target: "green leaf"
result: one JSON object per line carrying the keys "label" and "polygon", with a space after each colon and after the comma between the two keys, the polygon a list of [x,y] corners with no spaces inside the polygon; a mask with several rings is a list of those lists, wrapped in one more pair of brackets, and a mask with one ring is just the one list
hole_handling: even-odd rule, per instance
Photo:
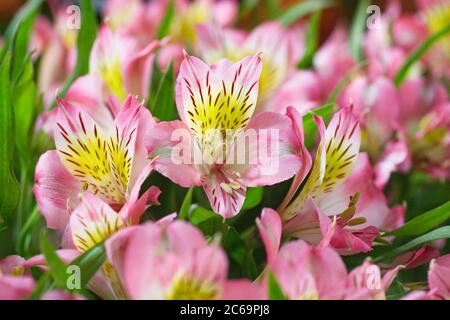
{"label": "green leaf", "polygon": [[442,239],[446,239],[450,238],[450,226],[446,226],[434,230],[430,232],[416,238],[410,241],[375,258],[374,261],[375,262],[392,259],[402,253],[416,248],[419,246],[434,240]]}
{"label": "green leaf", "polygon": [[149,97],[149,102],[150,110],[153,116],[163,121],[169,121],[177,119],[177,111],[175,103],[175,92],[174,94],[175,81],[172,62],[166,70],[162,75],[160,79],[158,87],[156,91],[153,95]]}
{"label": "green leaf", "polygon": [[225,250],[230,257],[234,260],[242,267],[245,259],[246,251],[245,243],[243,241],[240,237],[238,232],[234,228],[230,227],[224,235],[222,239],[222,245]]}
{"label": "green leaf", "polygon": [[192,202],[192,198],[194,190],[194,189],[192,186],[187,192],[184,199],[181,207],[179,213],[179,219],[182,220],[186,220],[188,216],[189,212]]}
{"label": "green leaf", "polygon": [[43,217],[39,210],[37,204],[35,206],[29,215],[25,223],[20,230],[18,238],[16,245],[16,251],[22,256],[28,256],[28,252],[31,239],[38,223]]}
{"label": "green leaf", "polygon": [[446,35],[450,32],[450,24],[444,28],[440,31],[432,35],[424,41],[411,53],[397,73],[394,81],[397,86],[401,85],[407,76],[410,69],[414,64],[418,60],[425,54],[427,50],[431,48],[434,43]]}
{"label": "green leaf", "polygon": [[5,44],[0,53],[0,61],[2,60],[7,50],[14,53],[12,59],[12,78],[14,80],[26,55],[28,50],[28,41],[35,18],[44,0],[30,0],[23,6],[15,16],[9,25],[5,33]]}
{"label": "green leaf", "polygon": [[394,281],[388,290],[386,295],[386,299],[389,300],[398,300],[402,298],[407,292],[401,282],[397,280],[394,280]]}
{"label": "green leaf", "polygon": [[270,300],[287,300],[287,298],[284,294],[280,285],[272,272],[270,272],[268,278],[268,296]]}
{"label": "green leaf", "polygon": [[217,232],[221,232],[223,234],[226,230],[227,226],[223,218],[219,215],[212,211],[205,209],[201,207],[197,207],[190,215],[190,222],[198,227],[202,231],[205,236],[214,236]]}
{"label": "green leaf", "polygon": [[356,9],[354,15],[350,32],[349,39],[350,52],[353,57],[356,61],[360,62],[363,58],[362,45],[363,36],[366,24],[367,16],[367,8],[370,4],[370,0],[360,0]]}
{"label": "green leaf", "polygon": [[306,69],[312,67],[313,62],[313,58],[317,49],[319,40],[319,31],[321,15],[320,10],[311,17],[306,34],[305,43],[305,52],[302,58],[297,67],[300,69]]}
{"label": "green leaf", "polygon": [[10,69],[11,57],[9,51],[5,56],[0,66],[0,138],[0,181],[2,181],[2,186],[0,189],[0,214],[5,220],[14,211],[18,204],[20,192],[16,178],[13,172],[13,168],[15,132],[15,123],[14,112],[11,97],[11,87],[9,73]]}
{"label": "green leaf", "polygon": [[317,131],[317,127],[313,119],[313,115],[321,116],[326,124],[329,121],[336,107],[335,103],[329,103],[319,108],[315,109],[308,113],[303,116],[303,125],[305,136],[305,144],[308,148],[313,144]]}
{"label": "green leaf", "polygon": [[[89,59],[91,50],[97,34],[97,20],[95,10],[91,0],[80,0],[81,10],[81,27],[78,33],[77,40],[77,61],[74,70],[66,80],[62,88],[58,92],[58,96],[63,99],[72,84],[78,77],[88,73],[89,69]],[[51,107],[53,107],[57,104],[54,101]]]}
{"label": "green leaf", "polygon": [[388,233],[388,235],[394,235],[398,237],[405,236],[415,236],[420,235],[431,230],[447,221],[450,217],[450,200],[444,204],[418,216],[409,221],[402,226],[397,229],[393,231]]}
{"label": "green leaf", "polygon": [[156,35],[157,39],[161,39],[165,37],[169,32],[171,23],[175,12],[175,5],[174,0],[169,0],[167,4],[166,10],[163,19],[160,24]]}
{"label": "green leaf", "polygon": [[106,260],[106,253],[105,248],[103,243],[99,243],[82,254],[72,261],[69,265],[70,266],[72,265],[80,267],[81,277],[81,288],[84,288],[85,286],[103,264]]}
{"label": "green leaf", "polygon": [[32,126],[35,114],[35,108],[36,86],[34,80],[33,64],[30,55],[28,55],[25,61],[23,70],[16,84],[13,89],[13,95],[14,100],[13,102],[15,113],[15,124],[16,144],[19,155],[22,161],[29,163],[32,156],[29,142],[30,138],[30,130]]}
{"label": "green leaf", "polygon": [[45,257],[46,263],[49,269],[49,272],[53,278],[56,284],[60,288],[66,288],[67,275],[66,270],[66,266],[56,253],[55,249],[49,241],[45,232],[42,232],[40,239],[40,248]]}
{"label": "green leaf", "polygon": [[35,300],[39,299],[42,295],[42,294],[48,290],[53,286],[54,282],[52,281],[52,277],[50,273],[48,272],[40,276],[40,277],[33,291],[29,297],[27,298],[30,300]]}
{"label": "green leaf", "polygon": [[256,187],[252,188],[248,188],[246,194],[245,200],[242,207],[242,210],[246,210],[251,209],[257,206],[261,201],[263,197],[263,193],[264,193],[263,187]]}
{"label": "green leaf", "polygon": [[279,21],[285,26],[288,26],[292,24],[302,17],[308,14],[330,7],[334,5],[334,1],[328,0],[309,0],[307,1],[303,1],[300,3],[295,5],[290,8],[284,13],[279,17]]}

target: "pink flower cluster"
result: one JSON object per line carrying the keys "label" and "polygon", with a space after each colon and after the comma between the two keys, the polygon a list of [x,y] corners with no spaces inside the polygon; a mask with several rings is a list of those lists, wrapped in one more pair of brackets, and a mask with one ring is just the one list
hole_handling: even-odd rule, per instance
{"label": "pink flower cluster", "polygon": [[[450,4],[444,1],[418,1],[419,14],[404,14],[395,0],[383,13],[377,28],[369,29],[363,36],[364,62],[357,61],[349,51],[347,29],[340,25],[316,51],[310,69],[298,69],[297,65],[304,54],[305,24],[300,22],[287,27],[278,22],[264,22],[248,32],[235,27],[239,3],[231,0],[176,0],[173,20],[165,38],[155,39],[170,1],[106,1],[100,28],[90,54],[89,72],[74,81],[64,98],[57,98],[55,109],[47,108],[38,118],[36,129],[46,131],[55,147],[41,155],[35,169],[34,196],[47,227],[56,231],[60,241],[57,255],[67,264],[100,243],[105,245],[107,259],[85,287],[102,299],[270,299],[274,280],[286,299],[386,299],[389,288],[401,270],[429,263],[428,284],[409,292],[404,299],[450,299],[450,255],[439,256],[438,248],[430,247],[409,251],[384,264],[376,264],[369,254],[380,244],[394,242],[394,236],[386,233],[404,225],[406,207],[402,204],[393,206],[384,191],[393,173],[423,172],[435,179],[450,179],[450,106],[447,83],[450,73],[448,36],[417,61],[400,84],[395,77],[413,51],[430,35],[438,31],[433,15],[437,7],[450,14]],[[209,237],[176,213],[151,222],[145,215],[148,209],[156,210],[165,188],[146,185],[146,179],[155,171],[182,188],[197,188],[204,193],[212,211],[226,220],[241,215],[249,188],[272,186],[288,181],[288,189],[277,208],[263,208],[253,227],[252,239],[265,249],[265,260],[257,279],[229,279],[229,254],[221,245],[220,237]],[[38,86],[46,106],[51,106],[55,93],[73,69],[76,59],[75,31],[64,27],[64,8],[54,8],[55,23],[39,16],[35,24],[33,40],[34,59],[39,59]],[[30,296],[36,285],[29,268],[47,269],[46,257],[38,255],[27,260],[11,255],[0,261],[0,299],[18,299]],[[178,120],[162,121],[154,117],[146,106],[155,68],[165,69],[173,64],[176,78],[174,87]],[[319,111],[340,85],[342,89],[336,97],[332,117],[319,116]],[[60,289],[44,293],[43,299],[83,299]],[[361,264],[349,270],[344,263],[344,256],[367,254]],[[236,163],[233,150],[238,150],[243,160]],[[258,156],[264,148],[265,158]]]}

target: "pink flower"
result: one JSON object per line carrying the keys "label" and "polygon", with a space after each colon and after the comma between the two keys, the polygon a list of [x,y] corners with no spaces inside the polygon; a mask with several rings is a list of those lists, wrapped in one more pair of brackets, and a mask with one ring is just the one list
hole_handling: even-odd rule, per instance
{"label": "pink flower", "polygon": [[154,57],[154,51],[160,46],[160,42],[155,40],[143,46],[138,43],[134,38],[125,35],[119,32],[113,32],[106,26],[101,26],[98,37],[94,43],[91,53],[90,60],[90,73],[98,76],[102,79],[106,86],[109,94],[114,96],[120,101],[124,101],[128,94],[136,95],[142,98],[146,98],[149,90],[152,71],[152,65]]}
{"label": "pink flower", "polygon": [[399,266],[386,272],[382,278],[379,266],[372,264],[369,260],[365,260],[364,263],[351,271],[348,277],[347,295],[346,299],[382,300],[386,300],[386,293],[399,271],[404,266]]}
{"label": "pink flower", "polygon": [[369,162],[367,154],[361,153],[358,157],[353,169],[347,178],[332,191],[305,203],[304,207],[295,218],[284,222],[283,233],[292,234],[313,243],[317,243],[328,237],[329,244],[335,248],[342,254],[353,254],[357,252],[366,252],[371,250],[373,239],[379,235],[378,229],[391,230],[401,225],[403,221],[404,208],[400,206],[389,208],[387,201],[382,191],[375,186],[374,179],[374,172]]}
{"label": "pink flower", "polygon": [[[420,17],[424,20],[429,35],[437,33],[447,27],[450,16],[450,6],[447,0],[430,0],[432,1],[417,0],[417,2],[421,15]],[[433,73],[438,77],[442,76],[447,78],[450,77],[450,65],[449,61],[450,57],[449,44],[450,37],[448,34],[443,37],[431,48],[429,53],[425,56],[425,60],[430,66]]]}
{"label": "pink flower", "polygon": [[52,290],[47,292],[42,295],[41,300],[85,300],[85,298],[81,296],[77,295],[73,295],[67,292],[68,291],[58,290]]}
{"label": "pink flower", "polygon": [[261,214],[261,217],[256,220],[256,222],[261,239],[262,238],[267,256],[267,264],[271,265],[275,259],[278,253],[281,244],[282,228],[282,223],[278,213],[272,209],[268,208],[264,208]]}
{"label": "pink flower", "polygon": [[340,257],[331,247],[313,247],[300,240],[290,242],[282,247],[270,269],[279,283],[283,292],[288,299],[299,300],[314,300],[343,299],[345,295],[347,284],[347,272],[345,266]]}
{"label": "pink flower", "polygon": [[450,300],[450,282],[450,255],[445,255],[431,261],[428,273],[428,283],[429,291],[414,291],[407,295],[404,299],[409,300]]}
{"label": "pink flower", "polygon": [[[323,243],[317,246],[312,246],[301,240],[292,241],[282,246],[281,250],[278,252],[279,241],[267,242],[267,236],[278,232],[276,227],[270,231],[269,219],[275,224],[278,217],[274,211],[266,211],[261,218],[266,220],[265,229],[260,228],[260,232],[264,242],[269,260],[268,271],[272,272],[279,284],[283,293],[288,299],[325,300],[329,299],[338,300],[361,300],[386,299],[385,294],[401,267],[388,270],[382,278],[380,268],[367,260],[348,274],[344,264],[338,253],[332,248]],[[266,271],[264,278],[264,283],[267,288],[268,274]]]}
{"label": "pink flower", "polygon": [[373,183],[373,171],[366,154],[359,154],[360,136],[359,125],[356,117],[349,108],[345,108],[334,115],[326,129],[321,119],[316,116],[315,120],[318,125],[321,138],[314,164],[308,178],[298,196],[291,203],[291,199],[302,182],[308,170],[304,171],[296,177],[286,197],[278,209],[283,220],[283,234],[290,235],[307,240],[312,243],[318,243],[323,240],[339,250],[340,254],[352,254],[358,252],[366,252],[372,249],[372,242],[378,234],[378,228],[389,229],[395,228],[401,220],[403,212],[400,208],[389,209],[386,199],[381,191]]}
{"label": "pink flower", "polygon": [[0,260],[0,300],[16,300],[23,299],[30,295],[34,289],[35,283],[34,279],[29,274],[25,273],[24,264],[25,260],[21,256],[12,255]]}
{"label": "pink flower", "polygon": [[224,58],[236,62],[249,55],[262,54],[262,69],[259,81],[258,101],[256,108],[256,112],[265,111],[274,111],[279,107],[282,114],[289,105],[286,100],[278,101],[281,105],[275,104],[272,98],[283,85],[285,91],[290,87],[284,86],[284,83],[290,74],[295,70],[296,64],[300,58],[300,49],[296,48],[301,41],[292,30],[285,29],[279,22],[267,22],[258,26],[248,35],[242,31],[225,29],[221,29],[213,25],[199,25],[197,28],[199,34],[198,49],[200,56],[209,64],[213,64]]}
{"label": "pink flower", "polygon": [[261,71],[261,60],[258,54],[244,59],[234,64],[227,60],[222,60],[214,66],[208,66],[195,57],[187,56],[181,66],[176,86],[176,97],[178,112],[182,120],[157,124],[147,142],[148,155],[155,160],[155,169],[182,187],[203,186],[214,211],[227,218],[236,215],[242,206],[247,187],[270,185],[289,179],[301,168],[303,159],[303,140],[300,140],[301,122],[296,112],[291,111],[286,115],[267,112],[253,116],[257,100],[259,75]]}
{"label": "pink flower", "polygon": [[345,31],[341,26],[333,32],[323,45],[319,48],[314,57],[313,66],[322,82],[323,92],[330,94],[343,76],[357,64],[349,52],[347,35]]}
{"label": "pink flower", "polygon": [[[150,113],[133,98],[129,97],[114,119],[110,116],[99,121],[80,108],[60,99],[56,117],[56,126],[54,132],[55,143],[57,150],[51,150],[42,155],[36,167],[34,192],[40,211],[46,219],[49,228],[64,229],[69,221],[70,213],[79,203],[78,194],[85,191],[95,194],[118,211],[126,202],[128,206],[134,206],[138,198],[140,187],[152,168],[150,161],[146,157],[146,153],[143,141],[154,123]],[[156,198],[159,191],[153,188],[143,194],[144,203]]]}
{"label": "pink flower", "polygon": [[67,7],[59,7],[51,6],[54,19],[53,24],[44,17],[38,17],[33,28],[33,32],[30,43],[30,51],[35,50],[33,58],[40,58],[37,80],[39,91],[44,94],[44,105],[48,106],[54,97],[56,89],[61,86],[72,71],[75,65],[76,59],[76,38],[79,31],[75,28],[67,28],[68,17],[65,11]]}
{"label": "pink flower", "polygon": [[[344,108],[334,115],[326,129],[322,118],[315,116],[314,120],[318,126],[321,139],[317,152],[313,167],[304,187],[299,195],[289,206],[285,207],[291,199],[285,200],[279,209],[284,221],[288,220],[295,216],[301,211],[306,199],[310,197],[314,199],[323,197],[328,193],[332,192],[336,186],[344,180],[350,173],[358,155],[360,143],[360,130],[358,121],[350,108]],[[291,188],[295,192],[301,183],[306,174],[302,172],[302,179],[296,181]],[[292,197],[292,193],[288,195]]]}
{"label": "pink flower", "polygon": [[176,221],[167,225],[159,225],[150,223],[126,229],[116,234],[106,242],[108,260],[116,271],[130,299],[254,299],[259,297],[259,289],[248,280],[227,280],[227,257],[221,248],[215,244],[207,244],[201,233],[190,224],[180,221]]}

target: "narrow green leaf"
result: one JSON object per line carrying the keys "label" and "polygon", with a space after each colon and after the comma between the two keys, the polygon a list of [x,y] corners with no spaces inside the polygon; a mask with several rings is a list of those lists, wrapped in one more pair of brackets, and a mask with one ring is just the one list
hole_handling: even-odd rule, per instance
{"label": "narrow green leaf", "polygon": [[450,33],[450,24],[449,24],[440,31],[432,35],[424,41],[411,53],[397,73],[394,80],[396,85],[399,86],[401,85],[407,76],[410,69],[414,64],[417,61],[431,48],[434,43],[449,33]]}
{"label": "narrow green leaf", "polygon": [[149,105],[153,116],[163,121],[169,121],[177,119],[177,113],[174,96],[175,97],[174,89],[175,85],[175,81],[172,62],[170,64],[166,71],[162,74],[157,91],[149,99]]}
{"label": "narrow green leaf", "polygon": [[434,230],[430,232],[416,238],[406,243],[375,258],[374,257],[374,262],[377,262],[391,259],[406,251],[414,249],[428,242],[440,239],[446,239],[450,238],[450,226],[446,226]]}
{"label": "narrow green leaf", "polygon": [[20,230],[17,242],[16,247],[17,252],[22,256],[28,256],[28,249],[29,243],[38,222],[42,219],[42,215],[39,211],[38,207],[36,205],[27,219],[23,226]]}
{"label": "narrow green leaf", "polygon": [[46,263],[49,269],[49,272],[55,281],[56,285],[60,288],[65,288],[67,279],[66,266],[56,253],[55,249],[49,241],[45,232],[42,232],[40,239],[40,248],[45,257]]}
{"label": "narrow green leaf", "polygon": [[366,25],[367,15],[367,8],[370,4],[370,0],[360,0],[356,9],[354,15],[350,32],[349,40],[350,52],[353,57],[356,61],[360,62],[363,58],[362,45],[363,36]]}
{"label": "narrow green leaf", "polygon": [[85,286],[103,264],[106,260],[106,253],[105,248],[103,243],[99,243],[82,254],[72,261],[69,265],[70,266],[72,265],[80,267],[81,277],[81,288],[84,288]]}
{"label": "narrow green leaf", "polygon": [[30,300],[37,300],[48,290],[53,286],[54,282],[53,283],[51,273],[47,272],[40,276],[40,277],[33,291],[29,297],[27,298]]}
{"label": "narrow green leaf", "polygon": [[270,272],[268,278],[268,296],[270,300],[287,300],[287,298],[284,294],[280,285],[272,272]]}
{"label": "narrow green leaf", "polygon": [[14,113],[11,96],[11,87],[9,73],[10,69],[11,57],[9,51],[5,56],[0,66],[0,138],[0,181],[2,181],[2,186],[0,189],[0,215],[6,220],[9,215],[14,211],[18,204],[20,192],[18,184],[13,171],[14,145],[15,138]]}
{"label": "narrow green leaf", "polygon": [[295,22],[302,17],[306,16],[308,14],[330,7],[334,5],[334,1],[330,0],[309,0],[307,1],[303,1],[295,5],[290,8],[284,13],[279,17],[279,21],[285,26],[288,26]]}
{"label": "narrow green leaf", "polygon": [[257,206],[261,201],[263,197],[263,191],[264,193],[263,187],[256,187],[252,188],[248,188],[246,194],[245,200],[243,204],[242,209],[245,210],[251,209]]}
{"label": "narrow green leaf", "polygon": [[186,220],[188,216],[190,207],[191,207],[192,202],[192,198],[194,190],[194,189],[192,186],[187,192],[185,196],[181,207],[179,213],[179,219],[182,220]]}
{"label": "narrow green leaf", "polygon": [[[89,59],[91,50],[97,34],[97,20],[95,10],[91,0],[80,0],[81,12],[81,27],[78,33],[77,40],[77,59],[75,67],[73,71],[67,79],[62,88],[58,92],[59,97],[63,98],[74,81],[79,77],[89,72]],[[54,101],[51,107],[57,105]]]}
{"label": "narrow green leaf", "polygon": [[175,12],[175,5],[174,0],[169,0],[167,4],[167,6],[164,17],[160,24],[156,34],[157,39],[161,39],[165,37],[169,32],[171,23]]}
{"label": "narrow green leaf", "polygon": [[[5,33],[5,44],[0,53],[0,61],[2,61],[7,50],[14,51],[15,53],[13,59],[13,75],[15,76],[17,71],[16,68],[23,60],[28,50],[28,42],[34,20],[44,0],[30,0],[24,5],[14,17],[10,23]],[[18,62],[16,67],[14,67],[15,64],[14,60]]]}
{"label": "narrow green leaf", "polygon": [[15,123],[16,145],[21,161],[29,163],[31,159],[30,151],[31,152],[29,143],[30,135],[30,131],[35,115],[35,107],[36,87],[34,79],[33,63],[29,54],[25,60],[25,61],[23,70],[13,89],[13,102],[15,113]]}
{"label": "narrow green leaf", "polygon": [[306,33],[305,44],[305,52],[302,58],[297,67],[300,69],[306,69],[312,67],[313,62],[313,58],[317,49],[319,40],[319,31],[321,16],[321,12],[319,11],[314,13],[309,22],[308,28]]}
{"label": "narrow green leaf", "polygon": [[409,221],[402,226],[397,229],[393,231],[388,233],[388,235],[394,235],[398,237],[405,236],[415,236],[420,235],[431,230],[447,221],[450,217],[450,200],[444,204],[418,216]]}

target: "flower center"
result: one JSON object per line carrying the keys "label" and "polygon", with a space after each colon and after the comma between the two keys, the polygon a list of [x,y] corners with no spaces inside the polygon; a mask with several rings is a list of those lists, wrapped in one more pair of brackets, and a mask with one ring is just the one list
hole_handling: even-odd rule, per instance
{"label": "flower center", "polygon": [[218,298],[219,292],[217,288],[213,284],[204,283],[196,279],[192,278],[184,277],[180,277],[174,281],[172,286],[171,291],[164,299],[171,300],[210,300]]}

